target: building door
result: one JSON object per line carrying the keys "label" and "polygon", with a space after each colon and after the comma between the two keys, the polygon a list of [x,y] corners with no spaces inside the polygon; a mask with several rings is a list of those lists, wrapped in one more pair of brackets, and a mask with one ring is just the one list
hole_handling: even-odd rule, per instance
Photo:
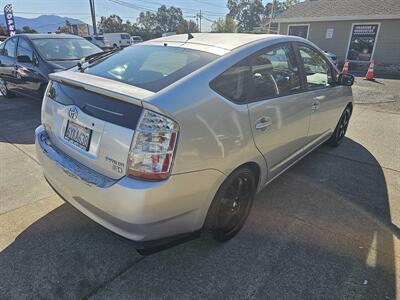
{"label": "building door", "polygon": [[288,28],[288,35],[290,35],[302,37],[306,39],[308,38],[309,26],[308,24],[303,24],[299,25],[289,25]]}

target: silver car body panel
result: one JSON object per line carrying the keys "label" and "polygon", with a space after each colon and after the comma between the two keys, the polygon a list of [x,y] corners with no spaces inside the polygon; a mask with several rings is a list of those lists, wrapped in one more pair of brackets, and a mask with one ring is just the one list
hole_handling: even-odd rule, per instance
{"label": "silver car body panel", "polygon": [[[346,106],[352,101],[351,88],[342,86],[328,87],[318,90],[246,104],[236,104],[226,99],[211,89],[208,83],[231,66],[259,50],[278,43],[298,41],[317,47],[308,41],[293,36],[232,34],[193,34],[194,38],[187,41],[187,35],[167,37],[135,45],[137,47],[148,44],[168,45],[172,47],[181,47],[207,51],[221,56],[209,64],[155,93],[112,80],[77,72],[67,71],[51,75],[52,80],[82,88],[164,114],[179,123],[179,136],[171,178],[160,182],[148,182],[134,179],[115,172],[105,161],[105,156],[112,154],[115,159],[122,162],[126,161],[134,130],[121,127],[89,116],[79,110],[78,124],[92,129],[96,134],[94,145],[87,153],[64,141],[63,134],[68,117],[68,108],[45,96],[42,111],[43,127],[39,127],[36,133],[36,145],[39,159],[49,182],[64,198],[97,222],[126,237],[142,241],[165,237],[202,228],[210,204],[220,185],[233,170],[246,163],[257,165],[260,172],[258,190],[320,144],[329,138]],[[263,130],[255,128],[260,118],[265,118],[271,123]],[[77,166],[91,170],[93,174],[85,171],[88,179],[78,172]],[[45,131],[48,143],[40,142]],[[55,151],[46,150],[49,143]],[[98,181],[107,183],[104,187]]]}
{"label": "silver car body panel", "polygon": [[195,231],[201,228],[214,195],[226,177],[219,171],[212,169],[171,176],[168,180],[157,182],[142,181],[127,177],[117,180],[110,179],[81,165],[72,158],[65,155],[51,143],[43,126],[39,126],[36,131],[36,152],[44,171],[44,175],[52,187],[66,200],[96,222],[124,237],[137,241],[145,241],[158,239],[177,234]]}

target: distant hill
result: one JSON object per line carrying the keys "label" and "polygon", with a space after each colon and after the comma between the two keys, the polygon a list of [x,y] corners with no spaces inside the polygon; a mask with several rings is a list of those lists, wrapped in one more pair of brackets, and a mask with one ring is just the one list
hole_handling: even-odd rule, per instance
{"label": "distant hill", "polygon": [[[72,18],[56,16],[57,15],[42,15],[35,18],[27,18],[16,16],[14,16],[14,19],[17,29],[22,29],[23,26],[28,26],[35,29],[39,32],[45,33],[50,32],[55,32],[59,26],[64,25],[66,20],[67,20],[72,24],[86,23],[80,20]],[[5,20],[4,15],[0,15],[0,24],[5,26]],[[89,30],[93,33],[92,27],[93,26],[89,26]]]}

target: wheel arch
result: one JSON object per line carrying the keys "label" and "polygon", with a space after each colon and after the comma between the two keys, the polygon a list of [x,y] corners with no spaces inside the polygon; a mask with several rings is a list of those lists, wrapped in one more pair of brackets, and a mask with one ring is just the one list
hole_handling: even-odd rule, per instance
{"label": "wheel arch", "polygon": [[350,102],[346,105],[346,109],[348,106],[350,109],[350,114],[352,114],[353,110],[353,104],[354,103]]}
{"label": "wheel arch", "polygon": [[241,168],[247,167],[251,170],[255,177],[256,187],[255,187],[257,192],[259,187],[260,187],[261,181],[261,169],[260,165],[257,162],[251,161],[247,162],[246,162],[240,165],[230,172],[230,174],[226,177],[228,177],[237,170]]}

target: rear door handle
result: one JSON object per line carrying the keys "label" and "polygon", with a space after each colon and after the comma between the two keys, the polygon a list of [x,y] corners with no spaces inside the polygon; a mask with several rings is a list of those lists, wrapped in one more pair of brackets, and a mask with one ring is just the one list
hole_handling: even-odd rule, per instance
{"label": "rear door handle", "polygon": [[314,100],[312,104],[312,112],[314,112],[319,109],[319,104],[321,103],[317,100]]}
{"label": "rear door handle", "polygon": [[268,118],[262,117],[264,118],[261,118],[256,122],[255,127],[257,130],[261,130],[263,131],[267,129],[268,127],[272,125],[272,121]]}

